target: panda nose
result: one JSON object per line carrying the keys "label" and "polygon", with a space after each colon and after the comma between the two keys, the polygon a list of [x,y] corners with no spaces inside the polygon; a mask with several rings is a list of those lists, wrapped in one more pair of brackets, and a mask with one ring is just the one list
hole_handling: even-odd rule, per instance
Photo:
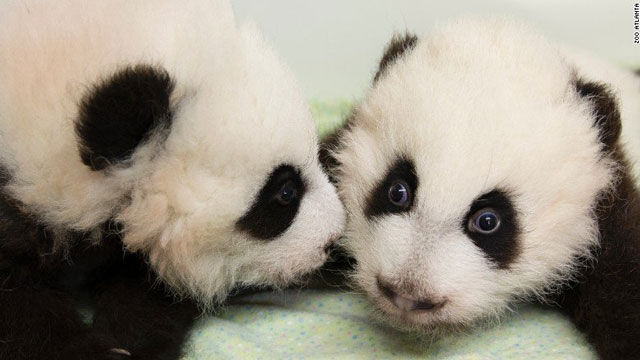
{"label": "panda nose", "polygon": [[405,295],[401,295],[395,287],[384,281],[378,278],[377,283],[380,292],[395,306],[399,309],[405,311],[422,311],[433,310],[442,307],[447,300],[439,301],[435,301],[430,298],[423,298],[417,299]]}

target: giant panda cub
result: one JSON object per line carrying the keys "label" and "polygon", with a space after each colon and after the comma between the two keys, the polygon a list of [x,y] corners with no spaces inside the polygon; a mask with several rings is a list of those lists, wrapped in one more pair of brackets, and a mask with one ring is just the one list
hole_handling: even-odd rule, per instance
{"label": "giant panda cub", "polygon": [[368,295],[379,316],[399,328],[438,334],[491,320],[523,299],[560,305],[587,336],[603,359],[640,359],[640,199],[630,156],[640,155],[640,79],[634,74],[559,48],[526,26],[511,20],[470,18],[443,25],[424,39],[409,35],[394,38],[384,55],[370,92],[354,111],[345,128],[327,142],[326,158],[349,216],[342,244],[356,261],[352,282]]}
{"label": "giant panda cub", "polygon": [[[121,0],[105,1],[59,0],[36,1],[8,0],[0,4],[0,158],[2,189],[0,200],[0,359],[70,359],[137,358],[169,359],[179,356],[181,342],[198,310],[221,302],[233,289],[246,286],[284,286],[319,267],[327,259],[327,250],[344,226],[344,210],[335,191],[318,163],[315,127],[307,107],[292,76],[252,24],[236,27],[230,4],[220,0]],[[91,326],[84,324],[69,293],[87,285],[96,308]],[[176,302],[182,297],[193,299],[196,305]]]}

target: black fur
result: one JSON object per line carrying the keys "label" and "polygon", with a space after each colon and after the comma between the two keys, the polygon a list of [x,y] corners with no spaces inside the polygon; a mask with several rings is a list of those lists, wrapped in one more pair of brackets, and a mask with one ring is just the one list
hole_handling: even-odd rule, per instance
{"label": "black fur", "polygon": [[621,124],[619,110],[615,98],[606,85],[590,82],[586,82],[582,80],[576,80],[576,88],[579,95],[592,103],[595,120],[595,125],[599,130],[600,139],[608,152],[615,144],[621,132]]}
{"label": "black fur", "polygon": [[[464,231],[483,252],[502,269],[507,269],[511,263],[517,256],[519,252],[518,237],[520,231],[518,226],[517,215],[507,192],[502,190],[496,189],[477,198],[472,204],[461,225]],[[495,233],[489,234],[484,234],[477,232],[470,231],[468,225],[471,218],[475,213],[484,208],[490,208],[496,211],[500,217],[500,227]]]}
{"label": "black fur", "polygon": [[318,156],[321,165],[327,174],[331,182],[335,185],[337,181],[335,174],[340,165],[336,158],[333,156],[333,152],[339,151],[340,147],[342,146],[340,142],[344,133],[349,131],[353,125],[353,123],[355,116],[355,110],[352,110],[350,114],[346,118],[340,127],[336,129],[330,134],[321,139]]}
{"label": "black fur", "polygon": [[[349,289],[347,277],[350,272],[354,270],[357,263],[355,259],[349,255],[345,249],[333,243],[329,258],[319,271],[311,276],[305,286],[312,288],[325,288],[330,287],[345,290]],[[333,152],[339,151],[342,145],[341,140],[343,134],[349,131],[353,125],[355,111],[352,111],[347,117],[341,126],[332,133],[321,140],[318,157],[323,168],[334,185],[337,183],[336,172],[341,165],[333,155]]]}
{"label": "black fur", "polygon": [[[261,189],[255,201],[248,211],[240,218],[236,224],[239,229],[247,232],[256,238],[265,240],[274,238],[286,231],[293,222],[297,214],[300,203],[305,193],[306,186],[298,170],[289,165],[279,165],[270,175],[266,182]],[[288,181],[296,189],[297,195],[289,204],[283,204],[278,201],[277,197],[280,190]]]}
{"label": "black fur", "polygon": [[188,300],[177,300],[172,296],[167,288],[157,281],[142,259],[138,255],[128,254],[119,262],[117,267],[112,266],[112,274],[95,285],[95,313],[92,326],[95,332],[112,335],[119,347],[130,352],[134,359],[150,359],[165,360],[178,359],[182,354],[182,347],[199,312],[197,305]]}
{"label": "black fur", "polygon": [[339,289],[345,291],[351,290],[348,284],[349,274],[354,270],[357,265],[356,260],[348,254],[346,250],[338,245],[332,244],[329,258],[318,271],[310,275],[304,283],[305,288],[324,289],[328,288]]}
{"label": "black fur", "polygon": [[[592,249],[593,261],[584,261],[585,265],[577,276],[577,280],[560,290],[551,300],[556,301],[588,339],[603,360],[625,360],[640,359],[640,192],[636,186],[619,140],[621,125],[620,115],[616,100],[605,85],[576,80],[576,92],[593,106],[594,125],[599,131],[599,138],[603,145],[602,156],[611,158],[618,163],[617,174],[619,180],[615,185],[611,194],[603,194],[598,201],[596,209],[601,239],[599,247]],[[493,255],[497,262],[508,265],[519,250],[515,240],[514,247],[503,254]],[[330,147],[340,143],[341,131],[325,146]],[[340,164],[334,161],[326,168],[335,173],[339,169]],[[508,212],[514,211],[509,201],[499,201],[511,208]],[[513,227],[517,229],[517,221],[514,216]],[[468,219],[465,219],[462,226],[466,227]],[[354,261],[342,261],[343,265]],[[350,267],[341,266],[342,270]],[[518,230],[512,230],[516,235]]]}
{"label": "black fur", "polygon": [[379,63],[378,69],[374,77],[374,84],[385,72],[389,65],[393,64],[398,59],[402,57],[406,52],[415,48],[418,40],[417,36],[406,32],[404,35],[395,35],[385,49],[384,54]]}
{"label": "black fur", "polygon": [[640,193],[633,179],[629,174],[630,170],[618,138],[620,132],[621,122],[615,99],[603,84],[579,83],[579,93],[594,103],[594,112],[597,116],[596,123],[601,132],[601,139],[605,145],[605,156],[611,156],[618,164],[617,174],[619,179],[614,188],[614,193],[604,195],[599,202],[597,207],[600,235],[600,246],[592,250],[596,260],[590,263],[581,273],[578,281],[572,284],[560,294],[558,301],[580,329],[584,331],[602,359],[613,360],[640,359]]}
{"label": "black fur", "polygon": [[620,170],[621,181],[616,187],[616,193],[601,200],[598,207],[599,226],[601,235],[600,247],[593,250],[596,261],[583,271],[578,282],[571,285],[560,297],[559,302],[579,328],[586,333],[588,338],[602,359],[611,360],[640,359],[640,195],[631,177],[627,173],[629,167],[620,159],[623,166]]}
{"label": "black fur", "polygon": [[[21,209],[20,205],[4,196],[0,196],[0,359],[24,360],[57,359],[63,360],[86,359],[176,359],[180,354],[182,343],[195,316],[195,307],[187,302],[175,302],[159,288],[151,286],[155,281],[142,258],[134,254],[125,254],[118,235],[106,235],[99,244],[93,246],[87,238],[90,234],[70,233],[61,235],[53,232]],[[93,324],[87,324],[78,313],[78,290],[87,291],[96,304]],[[67,249],[56,247],[55,240],[59,236],[65,236],[69,245]],[[116,353],[112,349],[126,349],[132,356]]]}
{"label": "black fur", "polygon": [[[28,360],[51,359],[177,359],[181,354],[182,345],[197,314],[198,308],[190,301],[176,301],[156,280],[141,255],[126,253],[120,240],[118,227],[110,223],[90,234],[50,229],[10,197],[0,191],[0,359]],[[174,85],[165,71],[142,65],[124,69],[99,85],[82,101],[76,131],[80,141],[80,153],[83,163],[95,170],[101,170],[114,163],[126,160],[140,143],[147,140],[152,134],[169,128],[171,119],[170,96]],[[85,323],[78,311],[78,294],[86,294],[81,298],[93,302],[95,312],[92,323]],[[0,179],[5,183],[10,177],[7,171],[0,169]]]}
{"label": "black fur", "polygon": [[[397,214],[410,211],[413,206],[415,198],[415,194],[418,186],[418,180],[413,162],[403,157],[401,157],[392,165],[385,176],[373,190],[369,196],[364,214],[370,219],[381,216],[391,214]],[[389,189],[394,181],[403,181],[407,183],[409,187],[409,202],[407,207],[399,207],[390,202],[388,195]]]}
{"label": "black fur", "polygon": [[112,164],[126,160],[140,143],[148,139],[153,132],[159,128],[169,129],[171,121],[170,96],[175,85],[167,72],[147,65],[139,65],[121,70],[97,86],[85,97],[80,105],[79,119],[76,124],[76,132],[80,141],[80,155],[84,164],[95,170],[101,170]]}

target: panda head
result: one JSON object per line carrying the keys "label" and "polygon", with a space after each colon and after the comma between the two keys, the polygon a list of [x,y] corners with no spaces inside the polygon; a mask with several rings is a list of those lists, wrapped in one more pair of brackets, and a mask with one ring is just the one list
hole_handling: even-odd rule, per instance
{"label": "panda head", "polygon": [[[151,263],[165,280],[201,299],[222,298],[233,286],[284,286],[323,264],[328,254],[328,247],[340,233],[344,224],[344,211],[335,191],[319,165],[316,132],[310,113],[291,76],[264,44],[255,29],[245,28],[241,36],[241,56],[224,75],[225,80],[217,79],[211,85],[203,78],[199,88],[200,94],[188,94],[186,90],[167,110],[173,120],[169,132],[157,127],[153,136],[163,138],[160,152],[153,154],[147,180],[141,182],[133,188],[130,204],[119,213],[116,219],[124,225],[124,242],[130,249],[148,251]],[[140,154],[158,145],[150,141],[137,150]],[[169,105],[174,102],[169,94]]]}
{"label": "panda head", "polygon": [[597,204],[615,179],[615,162],[610,154],[621,130],[616,104],[605,86],[583,80],[571,65],[565,62],[556,49],[527,27],[508,20],[496,18],[491,20],[465,19],[441,27],[428,37],[420,39],[410,35],[394,39],[385,54],[371,90],[359,106],[331,152],[337,165],[333,171],[348,217],[343,244],[357,262],[353,278],[354,284],[368,294],[382,318],[402,328],[434,331],[460,328],[502,313],[514,300],[547,294],[571,278],[576,267],[589,256],[589,249],[598,242]]}
{"label": "panda head", "polygon": [[[223,1],[139,1],[98,4],[69,1],[66,8],[52,3],[34,5],[23,19],[41,33],[39,37],[25,39],[16,25],[15,34],[0,39],[18,52],[34,52],[21,78],[13,76],[14,81],[35,86],[39,75],[51,80],[32,96],[11,90],[11,84],[0,85],[0,104],[32,104],[25,116],[15,110],[16,120],[24,124],[38,118],[30,127],[2,125],[6,135],[2,140],[11,151],[3,156],[14,177],[6,189],[46,223],[86,231],[108,221],[118,223],[126,248],[146,254],[153,269],[178,292],[190,295],[206,305],[221,300],[235,286],[282,286],[319,267],[327,259],[327,248],[342,230],[345,214],[335,190],[321,169],[317,157],[318,147],[314,123],[291,73],[268,47],[255,26],[249,24],[236,29],[229,5]],[[78,23],[43,25],[58,12],[77,12]],[[0,73],[11,75],[23,68],[19,61],[0,63]],[[9,141],[18,138],[27,139],[30,133],[41,134],[29,141]],[[57,44],[75,44],[64,51],[56,51]],[[68,56],[72,50],[79,50],[76,57]],[[11,116],[12,106],[2,107]],[[49,66],[59,66],[51,74]]]}

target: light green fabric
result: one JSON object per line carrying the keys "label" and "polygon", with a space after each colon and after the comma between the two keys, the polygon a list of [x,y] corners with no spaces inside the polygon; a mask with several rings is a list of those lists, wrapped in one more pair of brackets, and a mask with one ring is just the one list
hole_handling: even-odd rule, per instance
{"label": "light green fabric", "polygon": [[338,100],[324,101],[311,101],[311,111],[316,122],[319,137],[321,138],[331,133],[345,121],[351,111],[352,105],[352,101],[336,99]]}
{"label": "light green fabric", "polygon": [[[452,335],[430,343],[416,335],[401,333],[374,322],[370,319],[371,310],[363,296],[337,291],[289,290],[277,293],[266,292],[236,299],[218,314],[201,319],[193,331],[184,360],[207,359],[455,359],[517,359],[536,360],[541,359],[586,360],[597,359],[584,338],[567,319],[558,312],[547,308],[526,306],[507,316],[499,324],[463,334]],[[345,118],[350,108],[350,101],[334,101],[330,102],[312,102],[312,112],[317,120],[320,136],[326,135]]]}
{"label": "light green fabric", "polygon": [[534,306],[527,306],[504,318],[499,324],[467,333],[449,336],[429,344],[416,335],[404,334],[374,322],[370,318],[370,307],[362,296],[335,291],[290,290],[282,293],[263,293],[238,299],[217,315],[202,319],[193,332],[186,359],[453,359],[516,359],[539,360],[545,359],[582,360],[596,359],[584,338],[566,318],[556,311]]}

